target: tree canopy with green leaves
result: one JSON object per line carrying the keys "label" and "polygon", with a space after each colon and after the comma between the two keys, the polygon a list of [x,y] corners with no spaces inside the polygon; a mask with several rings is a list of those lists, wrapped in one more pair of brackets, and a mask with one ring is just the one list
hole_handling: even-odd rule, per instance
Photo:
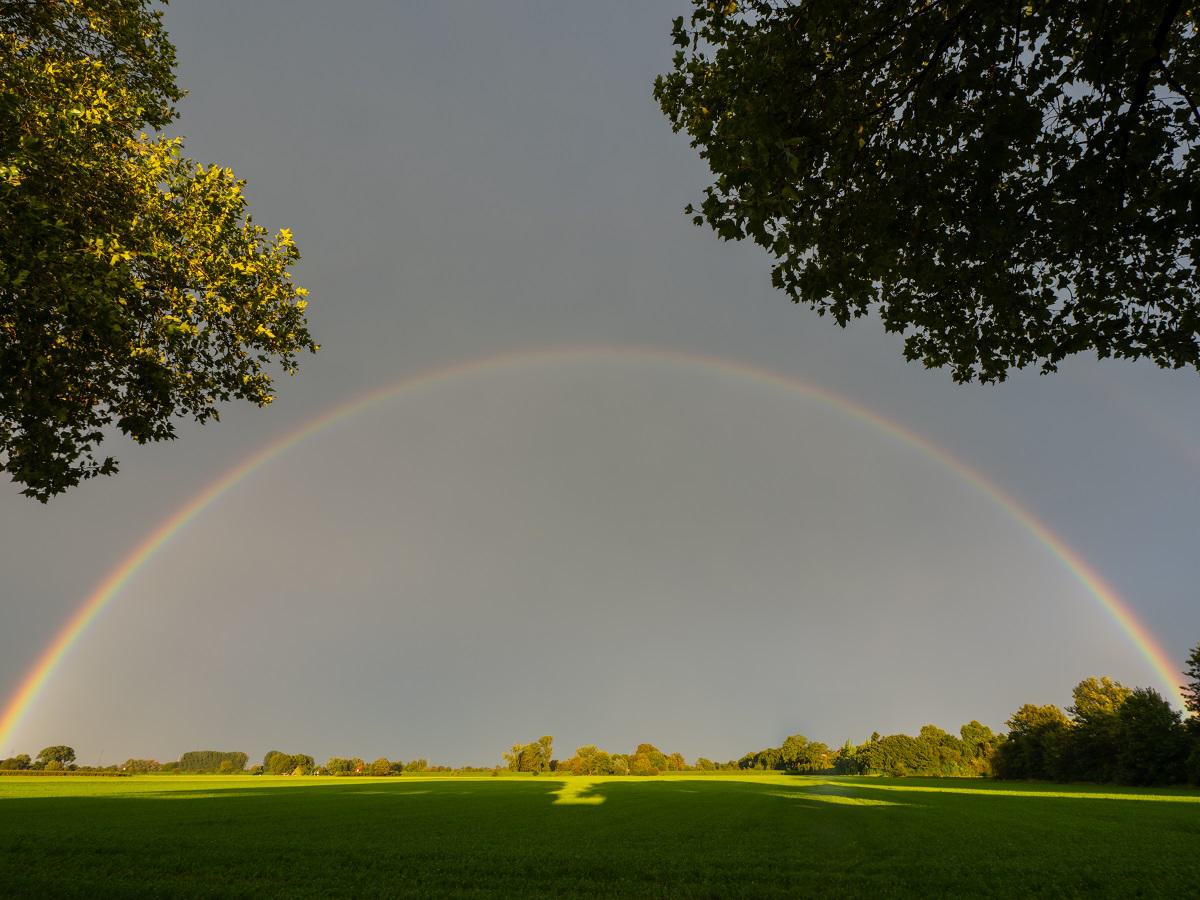
{"label": "tree canopy with green leaves", "polygon": [[182,155],[182,141],[159,132],[175,118],[174,104],[183,95],[174,78],[175,51],[150,0],[0,0],[0,469],[42,502],[87,478],[116,471],[115,459],[96,455],[99,443],[115,428],[141,443],[172,438],[178,418],[218,419],[217,403],[240,398],[263,406],[272,400],[271,366],[294,372],[299,352],[317,349],[306,327],[304,290],[292,283],[289,271],[299,255],[288,230],[271,235],[247,216],[243,183],[227,167],[199,165]]}
{"label": "tree canopy with green leaves", "polygon": [[790,297],[845,325],[854,318],[877,313],[887,331],[903,334],[905,357],[948,370],[956,381],[1000,381],[1012,370],[1036,364],[1044,373],[1072,354],[1152,360],[1163,367],[1200,367],[1200,52],[1193,1],[1105,3],[1075,0],[992,3],[981,0],[792,0],[695,1],[690,21],[675,20],[673,70],[655,80],[654,94],[676,131],[684,130],[716,176],[698,207],[687,210],[725,239],[751,239],[774,256],[773,283]]}

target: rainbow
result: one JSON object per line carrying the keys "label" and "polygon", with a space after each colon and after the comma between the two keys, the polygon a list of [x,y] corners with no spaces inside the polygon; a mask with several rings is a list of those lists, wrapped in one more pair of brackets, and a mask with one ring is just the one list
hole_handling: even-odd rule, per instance
{"label": "rainbow", "polygon": [[650,359],[719,371],[730,376],[782,387],[820,402],[856,420],[867,423],[941,464],[983,493],[1021,525],[1071,572],[1136,646],[1181,708],[1184,704],[1179,685],[1181,672],[1127,603],[1076,552],[1016,500],[982,474],[918,434],[867,407],[822,387],[763,369],[715,357],[654,348],[600,345],[568,347],[487,357],[424,371],[362,394],[329,409],[270,442],[224,473],[164,520],[109,572],[68,620],[19,683],[0,716],[0,748],[6,744],[63,659],[119,591],[197,516],[255,471],[323,429],[403,393],[443,380],[525,365],[569,361],[586,357]]}

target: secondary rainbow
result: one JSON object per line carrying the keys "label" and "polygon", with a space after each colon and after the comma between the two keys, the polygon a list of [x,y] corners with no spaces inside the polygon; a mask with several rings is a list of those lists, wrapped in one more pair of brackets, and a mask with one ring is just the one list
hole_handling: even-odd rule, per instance
{"label": "secondary rainbow", "polygon": [[196,517],[253,472],[311,436],[378,403],[435,382],[515,366],[573,361],[588,357],[662,361],[719,371],[730,376],[783,387],[828,405],[850,417],[869,424],[940,463],[979,490],[1017,521],[1067,568],[1124,631],[1157,674],[1169,696],[1182,707],[1181,674],[1161,645],[1125,600],[1067,544],[1012,497],[978,471],[910,429],[857,402],[832,391],[792,377],[721,358],[656,348],[586,345],[493,356],[427,370],[367,392],[335,406],[266,444],[222,475],[159,524],[99,584],[72,615],[21,680],[0,716],[0,748],[4,747],[64,657],[129,580]]}

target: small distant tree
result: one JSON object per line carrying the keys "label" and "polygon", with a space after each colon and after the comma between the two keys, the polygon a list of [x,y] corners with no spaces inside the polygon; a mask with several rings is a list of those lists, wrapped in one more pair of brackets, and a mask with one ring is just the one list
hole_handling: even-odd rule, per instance
{"label": "small distant tree", "polygon": [[134,759],[132,758],[127,760],[119,767],[121,771],[133,774],[143,774],[160,771],[162,766],[158,761],[147,759]]}
{"label": "small distant tree", "polygon": [[538,765],[540,771],[545,771],[549,768],[549,763],[553,755],[553,737],[549,735],[543,735],[537,740],[538,750]]}
{"label": "small distant tree", "polygon": [[860,762],[857,757],[857,748],[848,738],[837,753],[834,760],[834,771],[838,774],[860,774]]}
{"label": "small distant tree", "polygon": [[819,742],[811,742],[803,735],[796,734],[788,737],[778,751],[778,758],[782,767],[789,770],[810,773],[824,771],[832,766],[833,755],[826,744]]}
{"label": "small distant tree", "polygon": [[629,762],[629,774],[636,776],[655,776],[660,774],[660,769],[655,764],[653,759],[650,754],[639,752],[633,755]]}
{"label": "small distant tree", "polygon": [[780,749],[780,756],[785,767],[789,769],[797,769],[803,756],[809,740],[803,735],[796,734],[786,738]]}
{"label": "small distant tree", "polygon": [[28,754],[19,754],[12,757],[0,760],[0,770],[15,771],[27,770],[31,768],[32,761]]}
{"label": "small distant tree", "polygon": [[509,771],[538,773],[548,771],[550,761],[552,757],[553,737],[547,735],[540,738],[536,741],[525,745],[515,744],[502,755]]}
{"label": "small distant tree", "polygon": [[712,771],[717,768],[716,764],[710,759],[703,757],[699,757],[696,762],[696,768],[701,771]]}
{"label": "small distant tree", "polygon": [[646,756],[652,767],[660,771],[667,769],[667,758],[665,754],[654,745],[649,743],[640,743],[635,750],[635,756],[642,755]]}
{"label": "small distant tree", "polygon": [[857,754],[863,774],[879,774],[893,776],[905,776],[910,775],[920,768],[918,741],[914,738],[903,733],[879,738],[857,748]]}
{"label": "small distant tree", "polygon": [[370,774],[373,776],[386,776],[391,774],[391,762],[384,757],[380,757],[370,764]]}
{"label": "small distant tree", "polygon": [[288,754],[274,750],[268,752],[264,758],[263,769],[265,774],[276,775],[303,774],[311,774],[316,767],[313,758],[305,754]]}
{"label": "small distant tree", "polygon": [[65,745],[54,745],[43,748],[39,753],[37,759],[45,768],[49,768],[49,763],[57,763],[59,769],[64,768],[75,762],[76,754],[74,749]]}
{"label": "small distant tree", "polygon": [[404,765],[404,771],[412,773],[423,772],[429,770],[429,764],[427,759],[423,758],[417,758]]}
{"label": "small distant tree", "polygon": [[275,775],[282,774],[287,771],[286,764],[289,759],[289,755],[276,750],[271,750],[266,753],[263,762],[263,770],[265,774]]}
{"label": "small distant tree", "polygon": [[[247,754],[240,751],[233,751],[200,750],[189,751],[181,755],[179,762],[181,771],[196,773],[231,772],[238,772],[243,770],[248,759]],[[230,763],[227,771],[224,765],[225,761]]]}

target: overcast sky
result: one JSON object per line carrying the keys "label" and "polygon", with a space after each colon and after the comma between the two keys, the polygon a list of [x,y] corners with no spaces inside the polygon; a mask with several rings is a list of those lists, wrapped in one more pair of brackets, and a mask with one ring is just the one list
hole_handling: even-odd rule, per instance
{"label": "overcast sky", "polygon": [[[0,755],[68,742],[85,762],[174,757],[192,748],[267,750],[492,764],[509,744],[553,733],[558,756],[585,742],[623,751],[644,740],[691,757],[732,758],[798,731],[827,743],[978,718],[998,728],[1021,702],[1068,702],[1073,683],[1095,673],[1166,690],[1137,649],[1072,575],[1006,511],[952,471],[882,430],[792,390],[645,353],[556,357],[430,382],[321,432],[259,471],[204,513],[137,574],[69,655]],[[58,630],[113,566],[182,503],[256,448],[348,398],[407,376],[488,356],[586,344],[629,345],[720,357],[834,390],[913,430],[985,474],[1065,540],[1119,592],[1177,660],[1200,639],[1197,532],[1200,419],[1197,375],[1079,358],[1049,378],[1023,373],[1000,387],[954,386],[946,374],[902,362],[899,341],[868,320],[842,330],[770,289],[768,258],[752,247],[723,244],[680,212],[705,186],[706,169],[653,104],[650,82],[671,64],[670,24],[685,2],[175,2],[166,14],[187,96],[177,128],[193,158],[229,165],[246,180],[256,221],[294,230],[304,256],[295,277],[312,291],[311,328],[324,347],[266,410],[229,408],[221,422],[147,449],[112,441],[123,471],[41,506],[9,488],[0,496],[3,619],[0,625],[0,688],[7,697]]]}

